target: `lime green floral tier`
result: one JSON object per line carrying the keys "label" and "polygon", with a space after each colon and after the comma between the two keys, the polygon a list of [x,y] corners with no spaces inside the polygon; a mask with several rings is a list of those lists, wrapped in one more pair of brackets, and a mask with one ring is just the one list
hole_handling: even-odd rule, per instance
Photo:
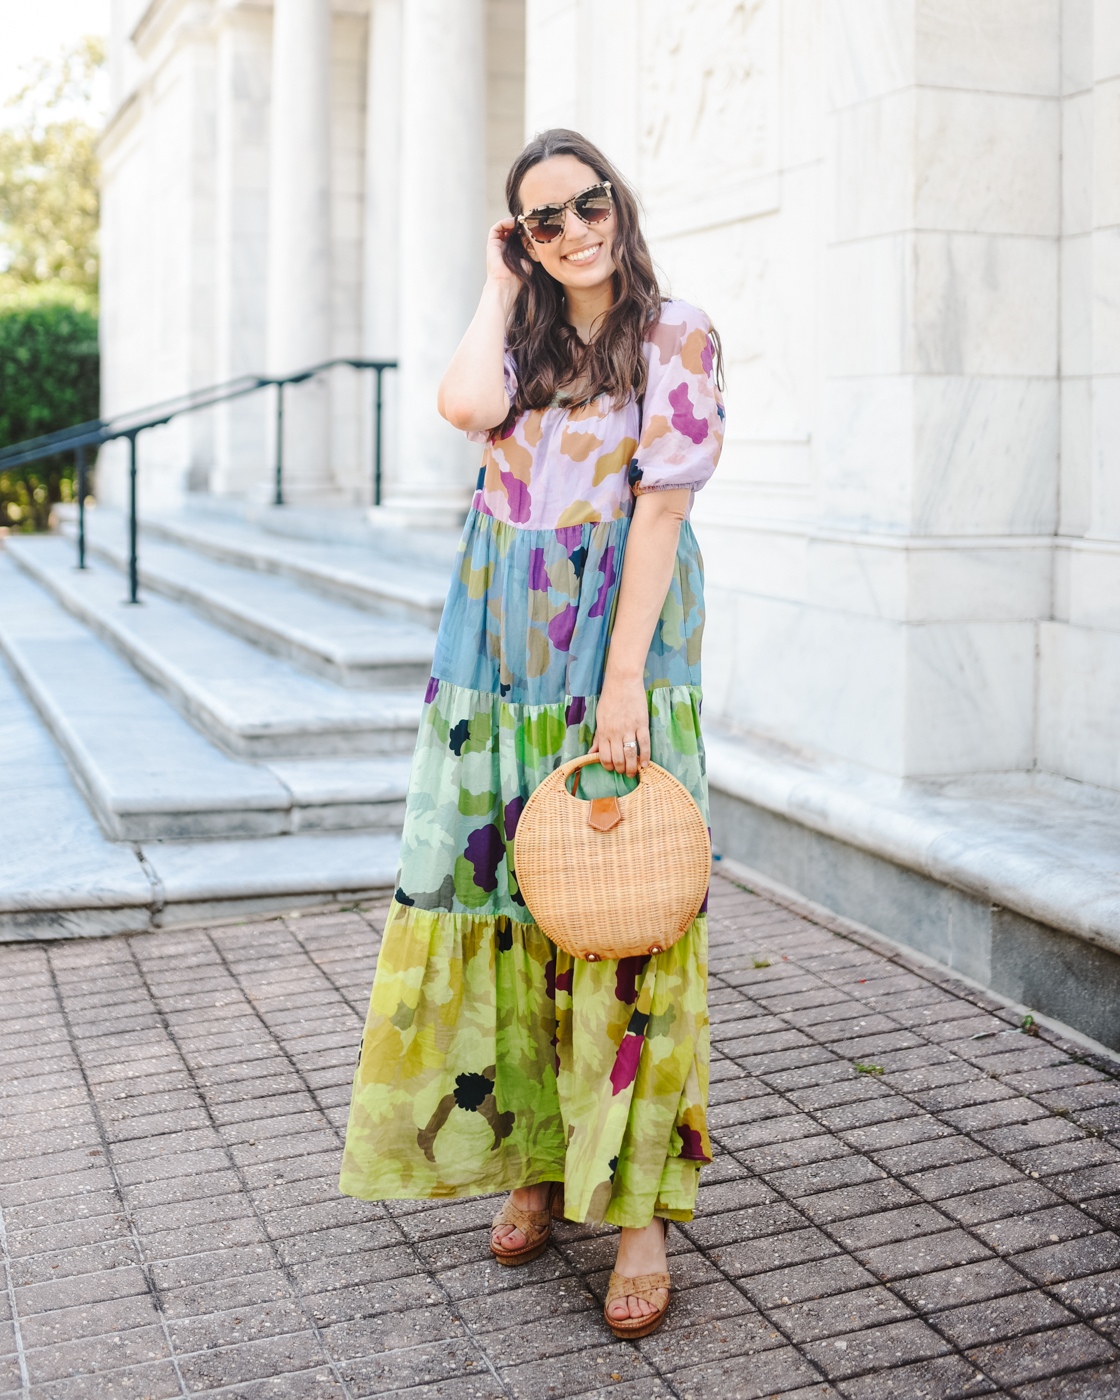
{"label": "lime green floral tier", "polygon": [[[529,794],[557,765],[590,749],[628,517],[550,530],[519,529],[476,509],[467,522],[457,578],[445,611],[411,772],[398,889],[386,924],[355,1079],[340,1189],[365,1199],[466,1197],[546,1181],[563,1181],[568,1218],[643,1227],[653,1215],[691,1219],[701,1166],[711,1158],[705,1117],[709,1052],[706,914],[671,949],[658,955],[588,965],[556,949],[533,921],[519,890],[513,858],[516,824]],[[700,718],[699,649],[704,617],[702,565],[691,528],[684,524],[670,589],[648,654],[646,679],[653,759],[678,777],[708,812]],[[622,791],[634,784],[594,766],[584,770],[581,797]]]}

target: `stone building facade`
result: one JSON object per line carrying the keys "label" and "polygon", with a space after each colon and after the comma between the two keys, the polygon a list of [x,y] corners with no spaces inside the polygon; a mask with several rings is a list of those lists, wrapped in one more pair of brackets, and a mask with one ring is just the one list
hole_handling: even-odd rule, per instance
{"label": "stone building facade", "polygon": [[[707,713],[787,764],[835,765],[872,779],[1048,785],[1057,800],[1120,791],[1120,60],[1120,5],[1104,0],[116,0],[112,56],[116,111],[104,141],[104,407],[114,412],[247,371],[292,369],[337,354],[399,357],[389,419],[385,522],[449,524],[465,509],[477,458],[435,414],[435,385],[478,296],[486,225],[502,213],[502,174],[526,134],[550,125],[575,126],[600,143],[637,186],[666,289],[704,306],[721,332],[727,361],[728,437],[720,469],[693,514],[708,564]],[[271,410],[263,395],[151,434],[142,468],[143,498],[164,507],[197,490],[248,496],[267,487]],[[288,452],[293,492],[323,502],[369,502],[369,377],[338,370],[294,394]],[[121,499],[123,457],[101,467],[104,499]]]}

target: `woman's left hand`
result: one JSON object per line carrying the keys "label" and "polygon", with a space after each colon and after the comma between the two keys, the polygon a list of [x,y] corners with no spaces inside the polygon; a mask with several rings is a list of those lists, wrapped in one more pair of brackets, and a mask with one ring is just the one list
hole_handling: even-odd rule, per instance
{"label": "woman's left hand", "polygon": [[[642,676],[632,680],[619,680],[609,677],[605,680],[597,706],[595,739],[590,751],[599,755],[602,766],[609,770],[636,776],[640,764],[644,769],[650,758],[650,733],[647,700]],[[636,740],[637,747],[625,747]]]}

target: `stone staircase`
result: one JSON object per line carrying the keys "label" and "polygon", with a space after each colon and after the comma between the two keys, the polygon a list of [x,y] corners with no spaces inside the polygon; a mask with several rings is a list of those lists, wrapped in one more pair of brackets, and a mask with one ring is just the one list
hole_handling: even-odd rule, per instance
{"label": "stone staircase", "polygon": [[0,728],[6,760],[0,767],[0,938],[62,937],[136,930],[223,915],[358,898],[393,886],[409,764],[457,537],[449,533],[408,536],[370,529],[356,512],[248,512],[203,502],[178,515],[144,519],[140,539],[141,606],[127,605],[127,522],[112,511],[87,514],[87,571],[77,571],[71,523],[63,536],[9,538],[0,557]]}

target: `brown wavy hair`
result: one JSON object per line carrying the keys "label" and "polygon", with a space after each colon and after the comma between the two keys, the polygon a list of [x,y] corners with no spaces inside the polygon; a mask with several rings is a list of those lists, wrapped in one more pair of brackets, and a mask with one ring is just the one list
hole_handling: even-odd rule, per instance
{"label": "brown wavy hair", "polygon": [[664,301],[640,225],[637,199],[623,178],[595,145],[575,131],[558,127],[536,134],[515,161],[506,179],[507,205],[514,219],[523,212],[519,188],[526,173],[537,164],[557,155],[571,155],[595,171],[597,177],[611,182],[616,223],[612,252],[614,263],[614,302],[586,346],[565,317],[565,288],[525,252],[520,225],[505,242],[505,263],[522,283],[507,329],[507,342],[517,368],[517,392],[503,430],[522,411],[549,407],[559,389],[578,378],[587,380],[589,398],[609,394],[619,407],[634,393],[641,396],[646,384],[646,363],[641,351],[645,334]]}

